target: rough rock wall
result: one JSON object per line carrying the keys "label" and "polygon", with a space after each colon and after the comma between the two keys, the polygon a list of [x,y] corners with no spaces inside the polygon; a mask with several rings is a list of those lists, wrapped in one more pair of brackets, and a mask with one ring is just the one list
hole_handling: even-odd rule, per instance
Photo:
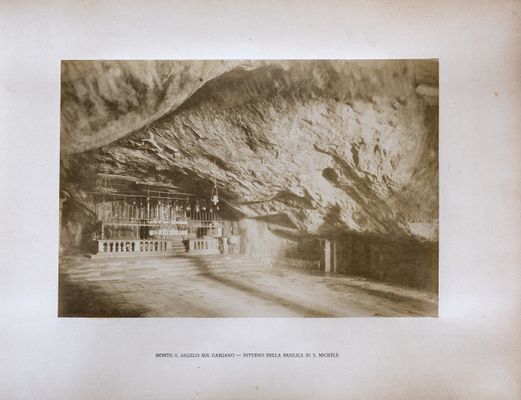
{"label": "rough rock wall", "polygon": [[64,61],[62,65],[61,110],[61,148],[63,153],[79,152],[107,144],[155,120],[174,109],[185,101],[188,97],[209,80],[238,65],[248,67],[249,62],[224,61]]}
{"label": "rough rock wall", "polygon": [[[62,184],[75,183],[88,186],[96,172],[122,173],[161,183],[173,183],[205,196],[209,195],[212,181],[215,177],[222,198],[232,207],[246,216],[286,214],[298,229],[308,234],[326,236],[347,232],[436,241],[438,212],[438,152],[437,63],[431,61],[271,62],[200,64],[208,70],[203,80],[188,67],[172,87],[184,86],[177,96],[167,90],[162,101],[149,102],[146,98],[157,98],[157,79],[132,67],[113,88],[98,90],[105,103],[107,89],[113,105],[107,110],[95,105],[92,117],[78,94],[84,87],[70,86],[70,74],[64,74],[65,86],[71,93],[64,103],[66,111],[62,116],[62,174]],[[78,77],[79,81],[97,82],[98,89],[112,72],[86,66],[88,78]],[[138,98],[129,106],[129,90],[124,89],[129,82],[138,94],[144,92],[145,100]],[[136,130],[138,122],[144,119],[147,125]]]}
{"label": "rough rock wall", "polygon": [[273,257],[282,256],[286,248],[291,246],[291,242],[278,237],[269,231],[267,227],[267,223],[250,219],[244,219],[239,222],[239,232],[241,236],[241,253],[261,258],[267,261]]}
{"label": "rough rock wall", "polygon": [[273,258],[282,257],[305,260],[320,260],[320,247],[317,239],[311,239],[297,238],[283,235],[272,228],[278,225],[273,225],[263,221],[245,218],[239,222],[239,232],[241,236],[241,253],[261,258],[268,262]]}
{"label": "rough rock wall", "polygon": [[86,203],[78,195],[80,191],[77,189],[72,191],[62,192],[64,196],[60,212],[60,220],[61,224],[60,229],[60,252],[66,253],[79,251],[84,252],[89,252],[94,251],[91,234],[99,228],[99,222],[92,210],[93,208],[88,202]]}

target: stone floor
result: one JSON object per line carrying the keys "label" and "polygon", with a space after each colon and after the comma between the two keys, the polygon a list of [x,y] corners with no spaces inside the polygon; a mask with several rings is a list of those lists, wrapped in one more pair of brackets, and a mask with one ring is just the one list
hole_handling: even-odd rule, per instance
{"label": "stone floor", "polygon": [[310,317],[437,316],[437,299],[434,295],[418,291],[390,286],[354,277],[306,272],[280,266],[270,268],[243,257],[208,256],[204,257],[124,259],[94,260],[83,257],[62,258],[60,264],[59,315],[73,317]]}

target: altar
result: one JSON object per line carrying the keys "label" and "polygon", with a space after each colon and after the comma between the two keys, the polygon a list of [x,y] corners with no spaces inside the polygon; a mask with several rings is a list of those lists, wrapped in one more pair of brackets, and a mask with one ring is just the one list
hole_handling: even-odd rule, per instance
{"label": "altar", "polygon": [[[181,188],[171,185],[161,185],[140,181],[133,177],[119,175],[99,174],[95,191],[90,193],[94,199],[96,216],[99,222],[99,227],[94,234],[96,256],[126,256],[161,255],[189,253],[217,254],[227,252],[228,236],[238,231],[236,222],[223,220],[217,197],[213,195],[210,202],[198,198],[193,194],[184,192]],[[224,235],[225,229],[229,235]]]}

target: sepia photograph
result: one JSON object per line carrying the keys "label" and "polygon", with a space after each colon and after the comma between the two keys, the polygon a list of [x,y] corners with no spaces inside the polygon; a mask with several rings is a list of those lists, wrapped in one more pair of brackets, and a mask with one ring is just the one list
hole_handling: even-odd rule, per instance
{"label": "sepia photograph", "polygon": [[60,153],[60,220],[58,316],[63,317],[438,317],[438,100],[439,94],[438,59],[391,59],[387,60],[183,60],[171,61],[63,60],[61,64]]}
{"label": "sepia photograph", "polygon": [[235,1],[54,0],[50,1],[0,1],[0,161],[0,215],[0,399],[221,400],[437,400],[521,400],[521,133],[521,2],[514,0],[415,0]]}

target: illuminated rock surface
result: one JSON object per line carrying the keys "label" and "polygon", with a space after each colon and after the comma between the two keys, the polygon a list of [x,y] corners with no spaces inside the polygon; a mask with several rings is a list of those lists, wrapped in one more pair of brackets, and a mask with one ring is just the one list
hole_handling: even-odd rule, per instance
{"label": "illuminated rock surface", "polygon": [[289,62],[268,62],[125,63],[107,64],[91,62],[69,64],[63,69],[62,156],[62,188],[76,196],[86,191],[96,172],[131,175],[150,182],[171,183],[208,197],[215,177],[222,200],[248,217],[284,214],[302,233],[325,236],[346,232],[437,241],[438,205],[438,87],[437,64],[429,61]]}

